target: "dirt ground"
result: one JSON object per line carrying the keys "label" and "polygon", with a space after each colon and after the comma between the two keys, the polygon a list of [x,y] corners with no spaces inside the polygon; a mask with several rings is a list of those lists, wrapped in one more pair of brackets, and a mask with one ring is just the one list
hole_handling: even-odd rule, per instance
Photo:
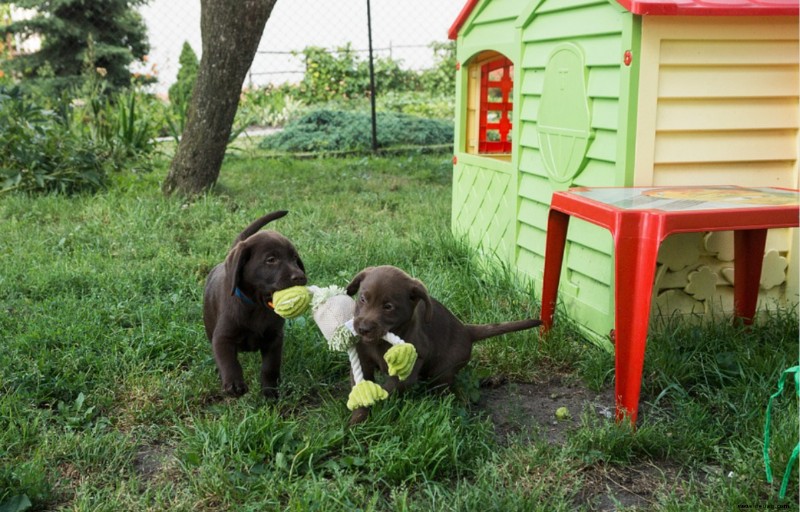
{"label": "dirt ground", "polygon": [[[585,412],[596,415],[603,421],[614,422],[614,408],[613,389],[605,389],[600,394],[556,376],[546,381],[536,384],[507,382],[499,379],[491,380],[482,387],[478,407],[486,411],[492,419],[499,441],[503,443],[510,438],[528,435],[541,437],[551,444],[564,444],[570,430],[579,427],[581,415]],[[600,511],[631,510],[648,510],[653,504],[655,494],[659,492],[680,491],[682,477],[680,468],[668,462],[643,461],[622,467],[599,463],[589,465],[580,472],[584,487],[576,498],[576,506],[587,506],[592,510]],[[570,417],[560,419],[556,417],[556,411],[566,406]]]}

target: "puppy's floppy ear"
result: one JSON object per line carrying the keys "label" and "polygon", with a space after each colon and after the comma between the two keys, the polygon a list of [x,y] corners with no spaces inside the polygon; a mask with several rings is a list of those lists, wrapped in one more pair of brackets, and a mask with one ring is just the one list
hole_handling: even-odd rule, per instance
{"label": "puppy's floppy ear", "polygon": [[238,242],[231,250],[228,255],[225,262],[226,280],[226,286],[230,291],[231,296],[235,294],[236,289],[240,282],[243,269],[250,257],[250,248],[245,242]]}
{"label": "puppy's floppy ear", "polygon": [[346,293],[352,297],[358,290],[362,281],[366,277],[373,267],[368,267],[357,274],[347,286],[346,289]]}
{"label": "puppy's floppy ear", "polygon": [[416,303],[421,300],[425,303],[426,310],[425,313],[425,322],[429,323],[432,319],[433,312],[431,299],[424,285],[419,281],[412,278],[409,290],[411,300]]}

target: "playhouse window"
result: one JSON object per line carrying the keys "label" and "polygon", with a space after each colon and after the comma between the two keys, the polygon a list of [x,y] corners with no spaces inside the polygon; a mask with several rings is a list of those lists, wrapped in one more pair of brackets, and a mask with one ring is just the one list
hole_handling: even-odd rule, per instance
{"label": "playhouse window", "polygon": [[470,67],[470,104],[468,108],[468,121],[471,126],[467,151],[473,153],[492,155],[507,155],[511,153],[512,143],[513,77],[513,63],[503,55],[495,52],[486,52],[473,61]]}

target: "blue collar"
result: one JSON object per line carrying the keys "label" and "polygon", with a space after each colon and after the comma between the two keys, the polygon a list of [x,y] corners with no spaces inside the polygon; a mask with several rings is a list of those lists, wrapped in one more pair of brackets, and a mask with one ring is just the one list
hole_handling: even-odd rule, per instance
{"label": "blue collar", "polygon": [[250,305],[255,305],[256,303],[244,294],[239,287],[236,287],[234,291],[235,296],[242,300],[245,304]]}

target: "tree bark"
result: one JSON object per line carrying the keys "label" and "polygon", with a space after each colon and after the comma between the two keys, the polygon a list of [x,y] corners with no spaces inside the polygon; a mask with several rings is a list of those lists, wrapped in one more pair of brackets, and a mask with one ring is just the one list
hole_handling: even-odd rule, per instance
{"label": "tree bark", "polygon": [[197,77],[188,109],[186,125],[168,174],[161,188],[167,194],[180,193],[191,196],[207,191],[216,183],[228,143],[244,80],[251,65],[267,21],[277,0],[201,0],[201,22],[202,54]]}

